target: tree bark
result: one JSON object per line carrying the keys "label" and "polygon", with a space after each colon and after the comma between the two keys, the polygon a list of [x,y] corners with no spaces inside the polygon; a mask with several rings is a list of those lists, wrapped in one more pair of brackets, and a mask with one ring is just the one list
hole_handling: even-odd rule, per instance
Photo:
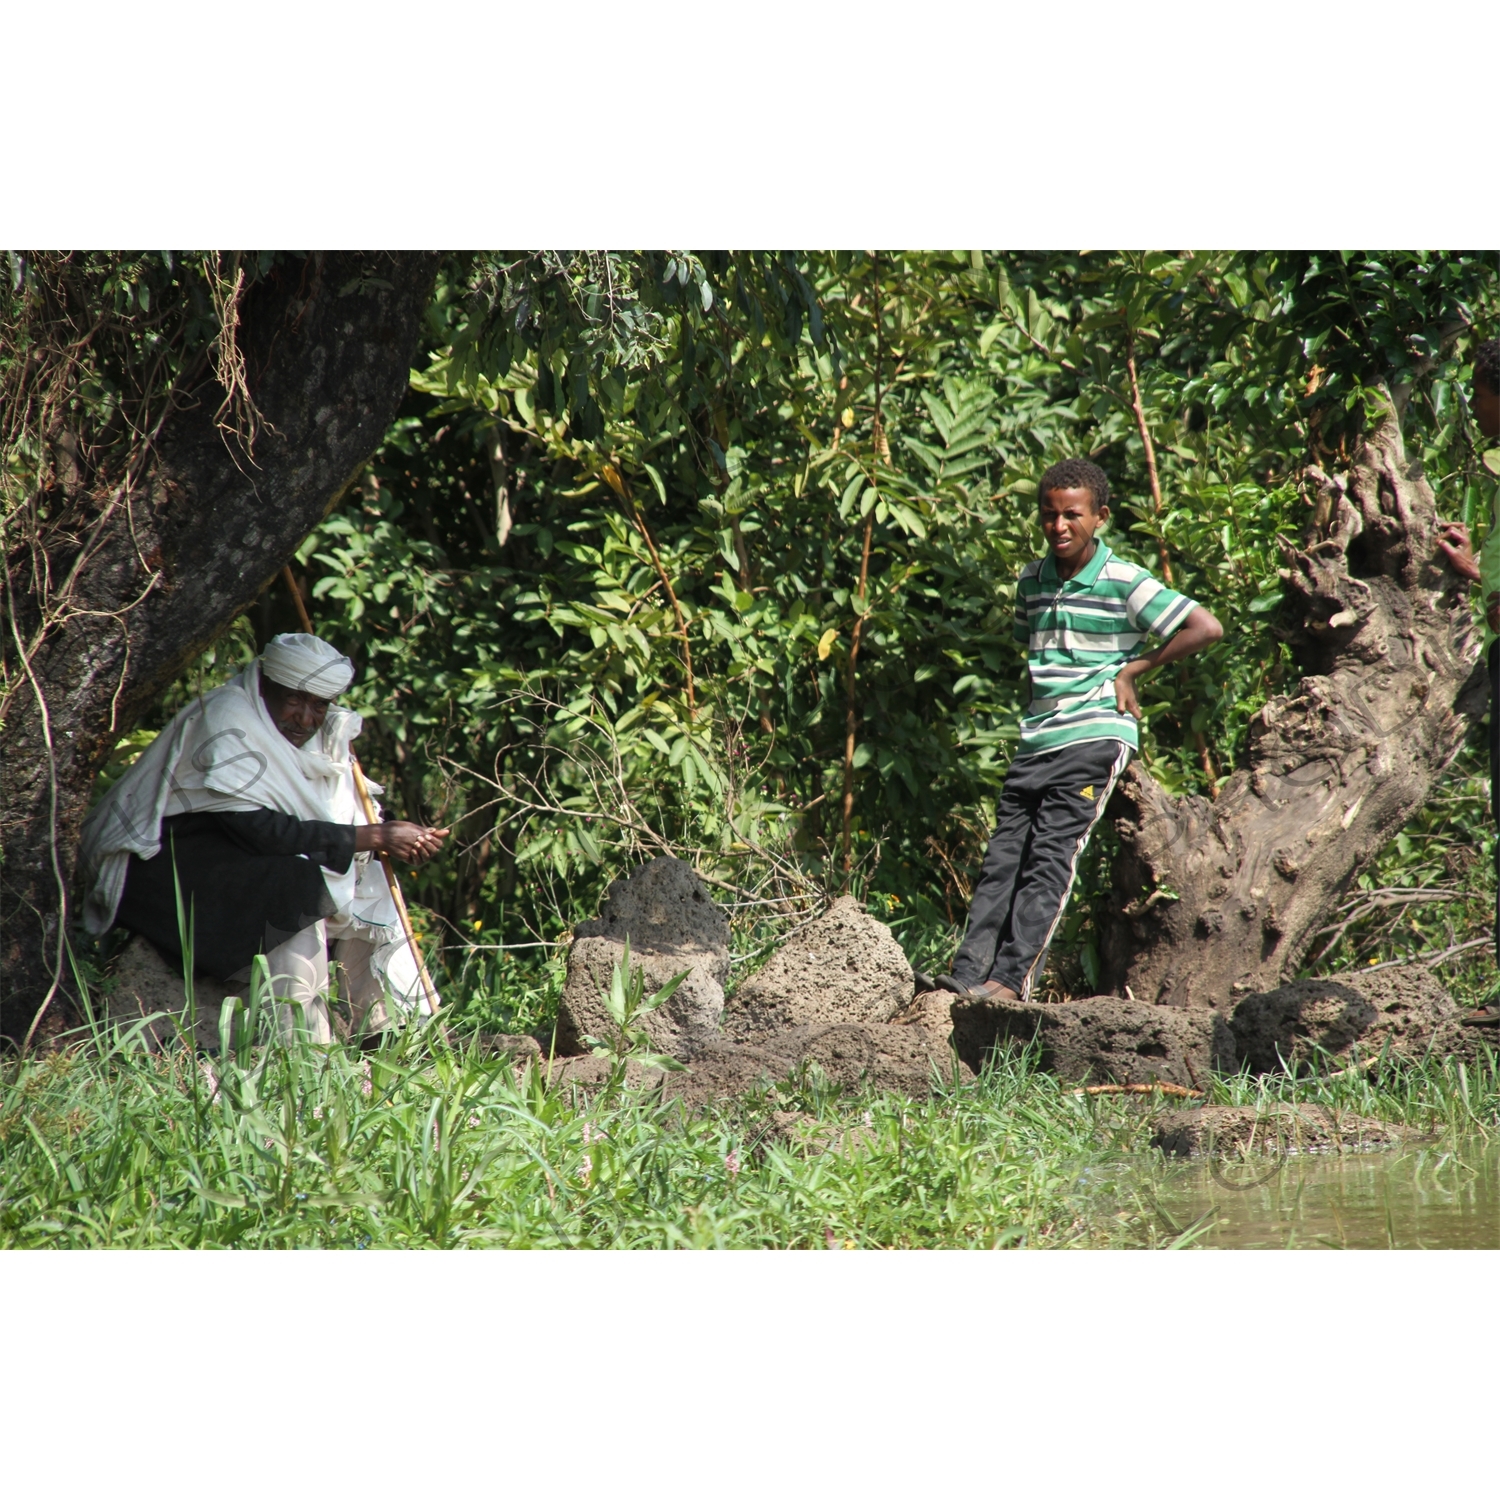
{"label": "tree bark", "polygon": [[[98,770],[122,734],[197,654],[252,601],[343,494],[383,436],[402,399],[436,272],[436,256],[338,253],[280,266],[246,295],[237,336],[261,425],[251,460],[214,423],[224,393],[210,376],[166,422],[133,502],[113,514],[79,579],[67,624],[43,637],[0,734],[0,829],[5,851],[0,880],[0,1035],[23,1039],[43,1002],[52,996],[40,1036],[75,1022],[65,956],[58,970],[79,833]],[[7,558],[10,649],[38,626],[29,554]]]}
{"label": "tree bark", "polygon": [[1346,475],[1306,471],[1318,494],[1313,526],[1298,549],[1283,541],[1285,594],[1280,624],[1303,674],[1295,692],[1272,699],[1251,723],[1248,763],[1222,784],[1217,801],[1170,797],[1136,764],[1122,781],[1111,810],[1122,840],[1101,947],[1107,986],[1159,1004],[1229,1008],[1248,992],[1272,988],[1295,972],[1340,896],[1421,805],[1463,742],[1470,717],[1483,713],[1488,697],[1466,585],[1447,569],[1435,545],[1437,508],[1419,464],[1407,462],[1396,412],[1387,406]]}

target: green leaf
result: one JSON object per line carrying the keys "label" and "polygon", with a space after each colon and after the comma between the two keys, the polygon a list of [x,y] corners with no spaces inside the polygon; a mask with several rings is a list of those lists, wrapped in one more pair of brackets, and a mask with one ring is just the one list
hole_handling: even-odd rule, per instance
{"label": "green leaf", "polygon": [[667,505],[667,496],[665,486],[661,475],[655,466],[649,463],[643,463],[642,468],[651,480],[661,504]]}
{"label": "green leaf", "polygon": [[839,502],[838,512],[841,519],[847,519],[850,514],[856,498],[865,483],[865,477],[862,471],[856,471],[854,476],[847,485]]}
{"label": "green leaf", "polygon": [[688,1071],[687,1065],[668,1055],[651,1052],[632,1052],[629,1060],[637,1062],[643,1066],[657,1069],[668,1072],[683,1072]]}

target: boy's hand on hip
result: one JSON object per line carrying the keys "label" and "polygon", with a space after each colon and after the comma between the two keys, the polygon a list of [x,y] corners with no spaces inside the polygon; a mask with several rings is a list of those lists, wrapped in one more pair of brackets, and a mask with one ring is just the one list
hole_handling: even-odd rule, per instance
{"label": "boy's hand on hip", "polygon": [[1142,715],[1135,689],[1135,679],[1138,674],[1131,671],[1131,664],[1126,664],[1116,677],[1114,683],[1117,711],[1130,714],[1139,721]]}
{"label": "boy's hand on hip", "polygon": [[1474,554],[1468,528],[1461,523],[1439,521],[1437,532],[1437,546],[1455,573],[1471,581],[1477,581],[1480,576],[1479,564]]}

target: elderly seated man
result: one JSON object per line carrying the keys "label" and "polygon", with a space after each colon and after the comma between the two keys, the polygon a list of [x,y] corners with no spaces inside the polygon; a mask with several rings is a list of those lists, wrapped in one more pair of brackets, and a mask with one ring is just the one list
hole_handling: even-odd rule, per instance
{"label": "elderly seated man", "polygon": [[354,677],[351,661],[312,634],[285,634],[272,640],[260,658],[224,685],[196,699],[179,713],[88,815],[80,848],[87,930],[100,935],[118,922],[181,963],[177,891],[191,917],[193,967],[226,982],[247,982],[255,954],[266,953],[284,1039],[300,1024],[315,1042],[330,1042],[328,949],[331,942],[358,1030],[375,1033],[424,1010],[418,967],[374,852],[416,864],[438,852],[448,831],[401,821],[369,823],[356,793],[350,744],[363,728],[360,716],[331,704]]}

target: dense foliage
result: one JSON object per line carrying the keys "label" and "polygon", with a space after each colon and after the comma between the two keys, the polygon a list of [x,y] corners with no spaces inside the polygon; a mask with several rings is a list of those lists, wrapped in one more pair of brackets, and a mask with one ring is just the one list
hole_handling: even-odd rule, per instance
{"label": "dense foliage", "polygon": [[[733,254],[486,255],[449,263],[430,312],[427,349],[404,411],[359,483],[298,554],[319,628],[363,665],[354,701],[369,717],[364,755],[403,813],[455,822],[462,852],[414,878],[441,946],[494,996],[509,982],[491,960],[498,947],[554,941],[634,853],[672,847],[689,853],[735,907],[746,953],[769,918],[849,884],[906,921],[910,948],[938,946],[962,911],[1025,700],[1022,659],[1009,637],[1012,582],[1040,544],[1032,512],[1036,475],[1058,457],[1087,453],[1109,472],[1116,499],[1108,542],[1208,605],[1227,627],[1222,643],[1145,686],[1143,756],[1165,787],[1211,794],[1242,751],[1248,720],[1295,668],[1278,633],[1278,536],[1298,536],[1308,514],[1302,467],[1346,460],[1377,383],[1404,403],[1407,440],[1452,516],[1485,526],[1490,482],[1465,400],[1468,350],[1496,330],[1500,293],[1494,262],[1473,254]],[[1477,750],[1466,755],[1448,792],[1471,800],[1432,815],[1365,885],[1443,890],[1439,904],[1404,903],[1397,913],[1423,946],[1471,935],[1490,885],[1472,838],[1480,816]],[[1061,984],[1087,985],[1093,965],[1089,912],[1109,840],[1100,840],[1059,952]],[[1328,962],[1399,951],[1388,904],[1358,912]],[[273,599],[204,665],[211,676],[289,620],[286,603]]]}

